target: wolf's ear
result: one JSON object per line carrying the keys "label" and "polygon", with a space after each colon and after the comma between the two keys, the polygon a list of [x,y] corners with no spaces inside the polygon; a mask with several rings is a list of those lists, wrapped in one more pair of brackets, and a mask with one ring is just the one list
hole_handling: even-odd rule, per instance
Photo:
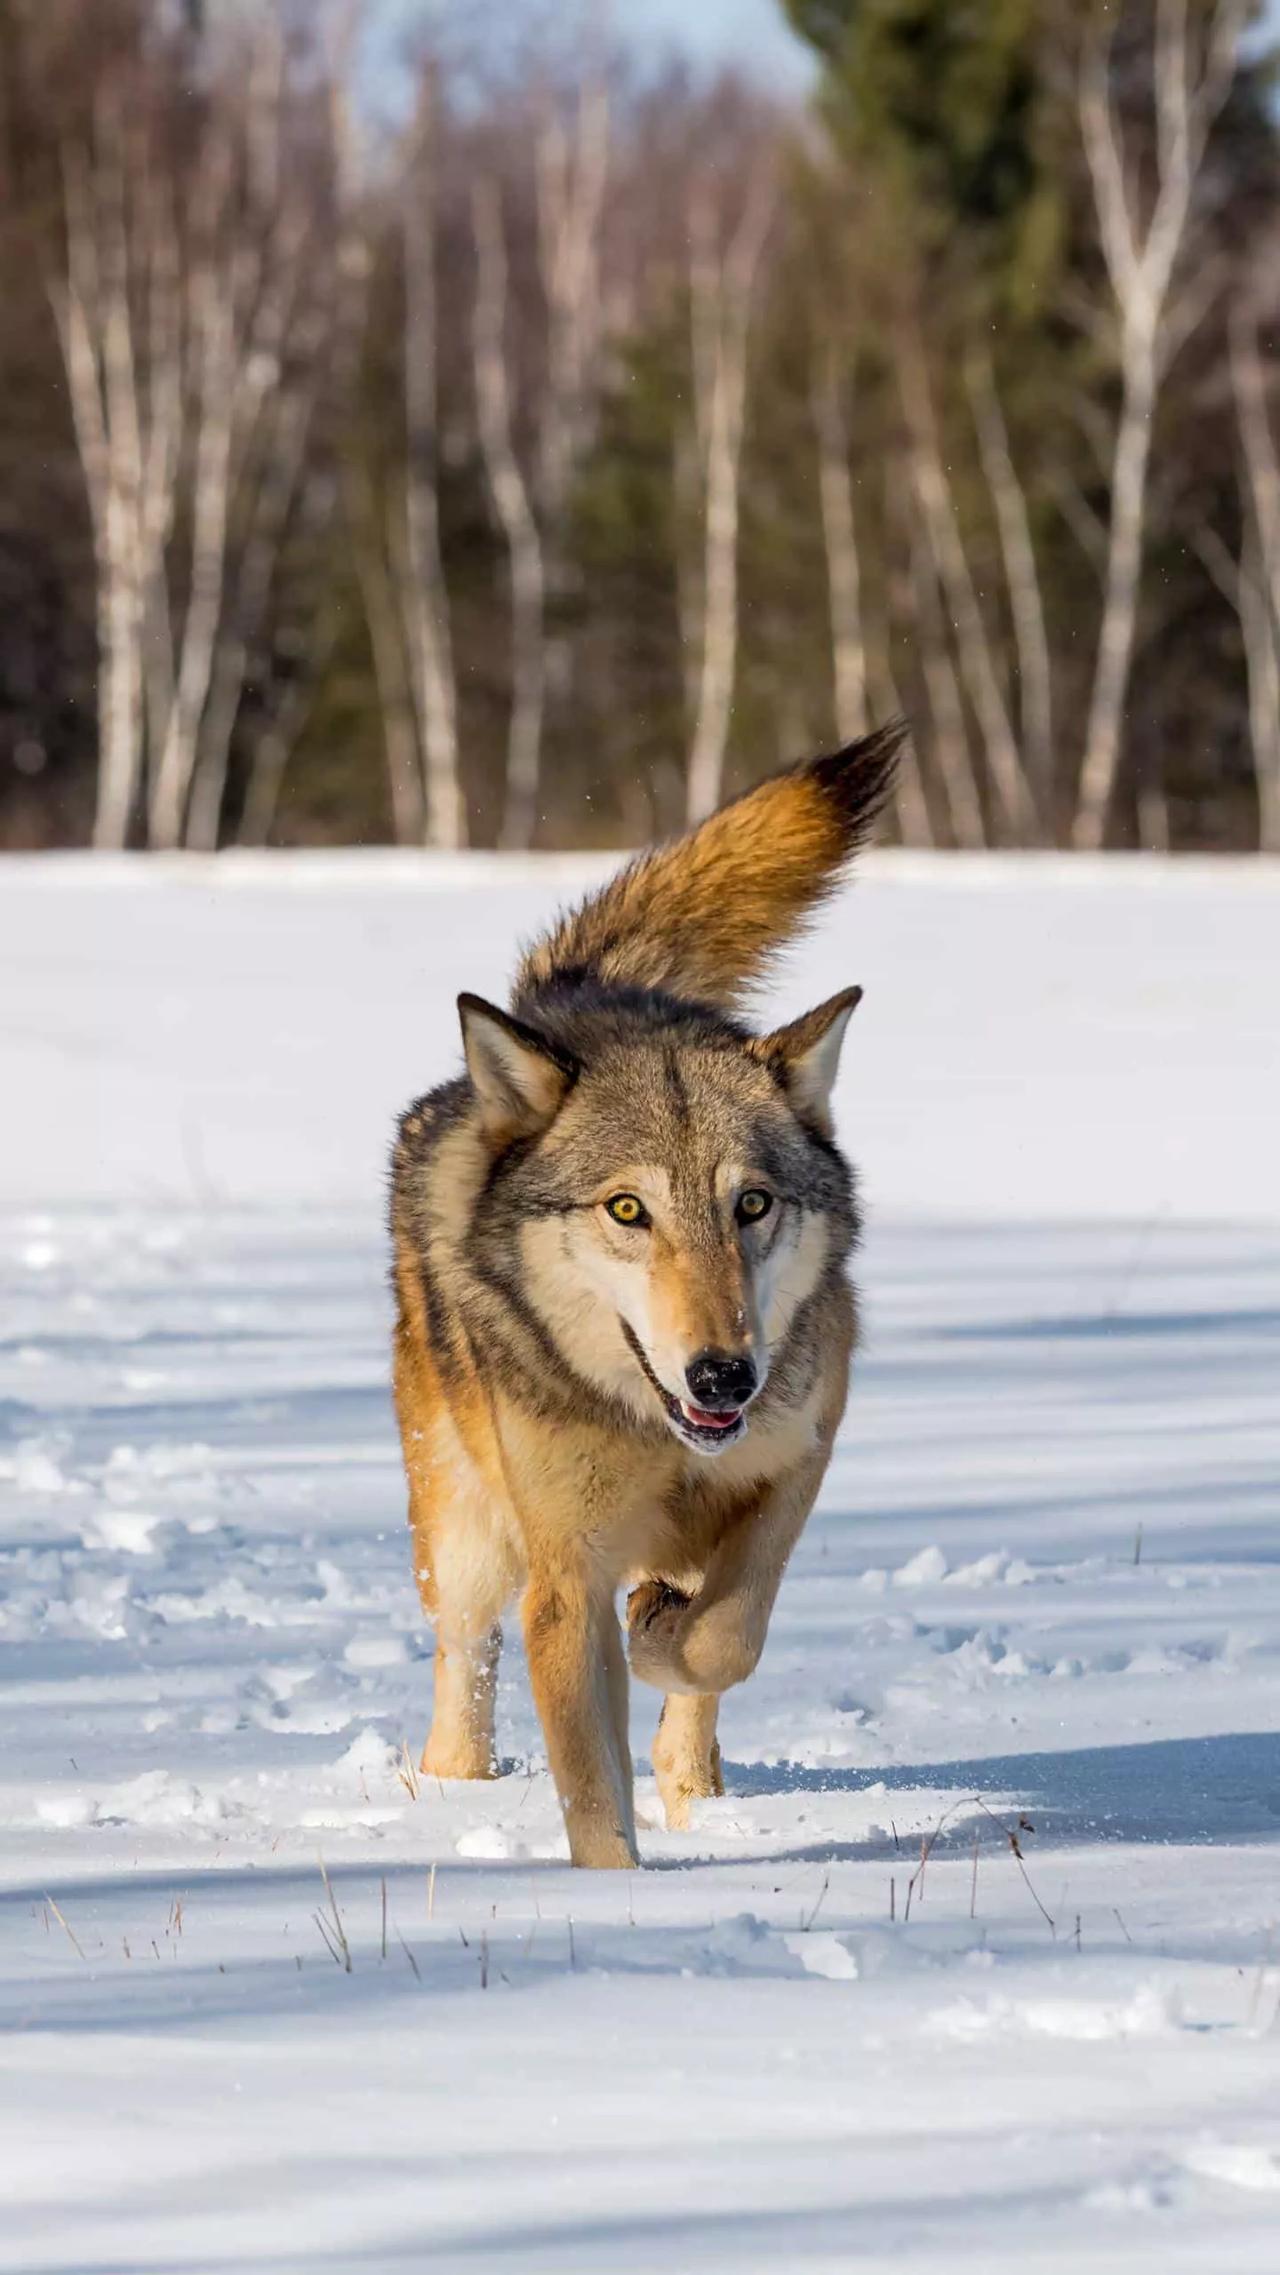
{"label": "wolf's ear", "polygon": [[796,1112],[829,1135],[831,1127],[830,1102],[846,1026],[864,991],[856,986],[843,990],[779,1030],[761,1038],[752,1045],[753,1052],[779,1073]]}
{"label": "wolf's ear", "polygon": [[518,1137],[534,1135],[551,1121],[577,1074],[576,1064],[547,1037],[474,994],[464,993],[457,998],[465,1053],[486,1134],[496,1143],[508,1143]]}

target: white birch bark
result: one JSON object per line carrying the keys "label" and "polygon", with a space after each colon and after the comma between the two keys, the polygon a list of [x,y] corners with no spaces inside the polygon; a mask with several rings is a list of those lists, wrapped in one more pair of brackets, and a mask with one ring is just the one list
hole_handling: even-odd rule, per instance
{"label": "white birch bark", "polygon": [[749,326],[755,279],[773,211],[774,189],[771,171],[759,164],[753,172],[741,216],[724,254],[717,245],[717,215],[706,190],[695,193],[690,215],[691,266],[690,270],[695,410],[701,453],[703,520],[702,634],[697,704],[688,765],[686,819],[691,826],[706,817],[721,802],[738,648],[738,544],[740,468],[745,414]]}
{"label": "white birch bark", "polygon": [[811,401],[818,448],[819,497],[826,566],[836,731],[841,744],[851,743],[867,732],[867,663],[861,604],[861,580],[848,435],[837,356],[829,339],[816,344]]}
{"label": "white birch bark", "polygon": [[556,114],[545,123],[536,146],[539,263],[547,311],[547,376],[540,417],[538,490],[547,529],[559,537],[576,467],[589,439],[592,396],[601,338],[600,238],[609,165],[610,119],[607,89],[602,78],[588,77],[580,90],[572,139]]}
{"label": "white birch bark", "polygon": [[987,842],[983,814],[974,779],[963,702],[947,636],[934,549],[929,539],[923,504],[917,496],[917,515],[911,543],[911,565],[915,602],[915,627],[932,728],[932,755],[953,844],[960,849],[978,849]]}
{"label": "white birch bark", "polygon": [[511,705],[508,738],[505,807],[499,843],[508,848],[527,847],[532,841],[537,819],[542,724],[546,689],[543,615],[545,580],[542,544],[531,496],[514,445],[507,340],[507,264],[499,185],[489,176],[473,185],[472,212],[476,260],[476,283],[472,338],[478,428],[492,504],[508,550],[511,601]]}
{"label": "white birch bark", "polygon": [[[429,74],[424,80],[402,207],[405,296],[405,392],[407,455],[405,494],[405,576],[399,580],[425,782],[427,843],[452,850],[468,842],[465,802],[460,778],[456,688],[446,583],[440,547],[437,469],[437,344],[435,192],[435,90]],[[386,641],[386,626],[373,637]],[[374,597],[375,609],[382,609],[381,594]],[[388,652],[383,665],[394,669]]]}
{"label": "white birch bark", "polygon": [[1248,675],[1250,723],[1259,816],[1259,851],[1280,853],[1280,461],[1267,408],[1265,377],[1253,314],[1238,308],[1233,314],[1230,337],[1231,376],[1241,450],[1245,507],[1246,537],[1237,580],[1239,609]]}
{"label": "white birch bark", "polygon": [[[149,844],[172,848],[187,837],[193,778],[212,729],[228,743],[244,682],[244,593],[270,584],[259,557],[232,561],[233,538],[262,550],[267,526],[284,522],[272,506],[289,452],[266,464],[261,436],[286,418],[286,358],[307,270],[302,209],[281,190],[279,151],[285,95],[283,42],[269,25],[242,60],[233,54],[212,93],[184,204],[143,117],[130,121],[104,100],[98,104],[91,150],[64,157],[67,270],[53,292],[94,530],[100,647],[100,750],[95,845],[125,843],[144,790]],[[205,765],[197,840],[214,843],[225,771],[222,761]],[[175,526],[191,532],[185,572],[169,558]],[[237,624],[228,605],[229,579],[239,568]],[[309,300],[312,318],[324,291],[318,274]]]}
{"label": "white birch bark", "polygon": [[989,359],[975,356],[968,365],[967,380],[984,473],[995,511],[1018,661],[1020,731],[1023,759],[1043,824],[1051,826],[1054,802],[1054,765],[1052,677],[1043,601],[1025,496],[1013,462],[1003,413]]}
{"label": "white birch bark", "polygon": [[122,124],[105,100],[96,107],[91,151],[70,147],[63,154],[66,273],[51,286],[93,529],[97,592],[98,652],[98,770],[92,843],[100,850],[126,845],[141,789],[144,749],[143,635],[148,569],[145,557],[144,490],[144,418],[133,351],[131,305],[132,269]]}
{"label": "white birch bark", "polygon": [[[826,564],[836,732],[843,745],[868,732],[873,679],[882,683],[881,718],[897,715],[902,709],[886,660],[873,666],[864,616],[849,429],[842,394],[839,363],[831,340],[818,338],[810,400],[818,447],[819,496]],[[914,747],[909,743],[900,759],[893,804],[902,841],[906,846],[931,845],[933,834]]]}
{"label": "white birch bark", "polygon": [[[398,504],[385,506],[359,428],[338,462],[344,515],[369,636],[383,741],[393,833],[397,844],[422,845],[426,831],[425,779],[407,643],[404,603],[408,580],[403,512]],[[338,207],[333,350],[339,393],[350,401],[357,398],[373,261],[363,210],[357,130],[346,91],[347,72],[333,69],[330,112]]]}
{"label": "white birch bark", "polygon": [[[282,186],[280,152],[285,56],[277,27],[268,24],[250,50],[243,89],[233,80],[209,119],[195,194],[188,267],[189,413],[192,432],[191,543],[187,601],[177,658],[174,697],[156,771],[150,818],[151,843],[213,851],[218,842],[230,747],[247,671],[251,641],[266,607],[278,547],[299,475],[322,338],[315,311],[324,291],[316,275],[304,290],[304,270],[323,267],[300,207]],[[248,194],[242,206],[233,193],[239,135],[243,134]]]}
{"label": "white birch bark", "polygon": [[1109,84],[1109,44],[1099,19],[1086,39],[1079,91],[1080,118],[1101,243],[1118,314],[1121,403],[1112,456],[1110,513],[1102,615],[1072,833],[1074,845],[1097,849],[1106,839],[1121,757],[1124,713],[1134,649],[1144,539],[1152,429],[1166,349],[1170,291],[1208,138],[1235,75],[1238,40],[1248,12],[1243,0],[1216,0],[1202,57],[1194,59],[1185,0],[1157,0],[1153,69],[1156,139],[1156,193],[1144,221],[1127,174],[1121,132]]}
{"label": "white birch bark", "polygon": [[940,446],[930,384],[918,335],[908,327],[899,338],[897,366],[911,444],[913,476],[924,528],[954,630],[959,671],[981,733],[988,775],[988,792],[1000,832],[1015,843],[1033,842],[1038,830],[1035,808],[1013,730],[965,549],[955,505]]}

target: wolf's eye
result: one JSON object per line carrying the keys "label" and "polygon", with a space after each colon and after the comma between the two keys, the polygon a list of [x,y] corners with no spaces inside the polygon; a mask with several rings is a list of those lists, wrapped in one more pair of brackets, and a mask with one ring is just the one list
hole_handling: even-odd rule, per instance
{"label": "wolf's eye", "polygon": [[646,1210],[637,1196],[629,1193],[619,1193],[608,1199],[605,1204],[606,1210],[617,1223],[629,1227],[645,1226],[649,1221]]}
{"label": "wolf's eye", "polygon": [[758,1222],[768,1214],[773,1204],[773,1196],[761,1188],[749,1188],[743,1192],[738,1201],[736,1214],[740,1222]]}

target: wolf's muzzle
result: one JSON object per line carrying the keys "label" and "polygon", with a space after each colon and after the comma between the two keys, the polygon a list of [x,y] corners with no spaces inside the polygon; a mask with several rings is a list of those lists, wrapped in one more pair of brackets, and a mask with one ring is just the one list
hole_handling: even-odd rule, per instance
{"label": "wolf's muzzle", "polygon": [[691,1398],[697,1408],[712,1414],[739,1412],[755,1394],[758,1379],[756,1366],[750,1357],[743,1354],[734,1355],[706,1349],[694,1358],[686,1368],[686,1380]]}
{"label": "wolf's muzzle", "polygon": [[[627,1322],[620,1318],[621,1332],[642,1372],[659,1399],[670,1426],[683,1443],[702,1453],[722,1452],[743,1435],[746,1428],[742,1408],[756,1386],[755,1368],[751,1367],[751,1390],[744,1395],[730,1400],[722,1394],[720,1403],[712,1408],[679,1398],[668,1390],[654,1370],[640,1342]],[[751,1362],[729,1361],[734,1364],[751,1366]],[[717,1358],[718,1354],[701,1354],[702,1358]],[[694,1361],[687,1372],[691,1374],[698,1362]]]}

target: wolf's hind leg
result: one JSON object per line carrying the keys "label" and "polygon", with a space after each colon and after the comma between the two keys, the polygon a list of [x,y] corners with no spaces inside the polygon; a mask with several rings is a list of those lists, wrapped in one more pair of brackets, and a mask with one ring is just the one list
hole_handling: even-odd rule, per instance
{"label": "wolf's hind leg", "polygon": [[692,1799],[723,1796],[724,1789],[716,1725],[719,1703],[718,1694],[674,1694],[665,1697],[652,1750],[653,1765],[669,1831],[688,1829]]}

